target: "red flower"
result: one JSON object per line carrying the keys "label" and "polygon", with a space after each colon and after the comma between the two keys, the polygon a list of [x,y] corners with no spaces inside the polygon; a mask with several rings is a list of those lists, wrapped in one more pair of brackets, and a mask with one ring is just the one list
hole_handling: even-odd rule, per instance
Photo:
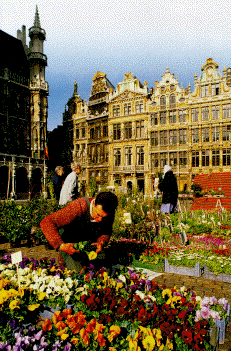
{"label": "red flower", "polygon": [[185,343],[187,344],[191,344],[192,340],[193,340],[192,333],[191,331],[185,330],[184,332],[183,330],[181,336]]}
{"label": "red flower", "polygon": [[122,315],[125,314],[125,311],[123,307],[118,307],[116,311],[116,312],[118,315]]}
{"label": "red flower", "polygon": [[187,314],[187,312],[183,310],[181,310],[178,315],[179,318],[181,319],[185,319],[185,318]]}

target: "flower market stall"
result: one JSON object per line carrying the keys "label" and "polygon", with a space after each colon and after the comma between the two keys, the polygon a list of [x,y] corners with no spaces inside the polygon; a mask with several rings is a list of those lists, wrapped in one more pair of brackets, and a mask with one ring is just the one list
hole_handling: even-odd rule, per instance
{"label": "flower market stall", "polygon": [[211,341],[211,334],[217,320],[228,317],[228,303],[225,299],[217,301],[215,297],[203,299],[194,292],[185,288],[166,289],[149,280],[143,275],[134,270],[121,266],[114,266],[110,276],[105,268],[95,272],[93,264],[83,269],[79,273],[56,266],[54,260],[45,266],[41,266],[37,260],[24,258],[17,270],[11,262],[11,256],[5,256],[0,266],[1,277],[0,282],[0,304],[1,318],[0,333],[1,337],[0,350],[22,350],[26,349],[41,350],[108,350],[112,351],[121,350],[213,350],[214,346]]}

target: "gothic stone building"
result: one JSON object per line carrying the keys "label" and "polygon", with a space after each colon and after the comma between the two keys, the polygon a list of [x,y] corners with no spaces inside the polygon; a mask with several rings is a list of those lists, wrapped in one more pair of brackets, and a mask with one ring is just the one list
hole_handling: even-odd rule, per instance
{"label": "gothic stone building", "polygon": [[44,157],[44,153],[47,130],[47,107],[48,85],[45,79],[45,68],[47,64],[47,58],[43,51],[43,43],[46,37],[45,31],[41,28],[39,19],[38,8],[36,9],[34,24],[29,30],[29,38],[30,36],[29,48],[26,44],[26,29],[24,25],[21,30],[17,30],[17,39],[0,30],[0,35],[3,52],[0,64],[0,178],[0,194],[1,198],[28,198],[29,192],[29,183],[31,186],[30,191],[38,194],[45,190],[46,171],[47,169]]}

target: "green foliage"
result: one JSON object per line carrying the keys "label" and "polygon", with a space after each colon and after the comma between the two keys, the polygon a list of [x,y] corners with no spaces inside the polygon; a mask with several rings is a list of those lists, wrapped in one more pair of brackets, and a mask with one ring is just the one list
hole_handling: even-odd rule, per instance
{"label": "green foliage", "polygon": [[[50,213],[55,212],[58,208],[58,204],[53,202],[49,200],[33,199],[33,200],[20,204],[13,201],[0,203],[0,210],[2,217],[0,223],[0,231],[1,235],[5,237],[7,241],[13,244],[18,244],[18,242],[22,240],[28,244],[30,244],[32,240],[36,240],[36,239],[40,242],[46,242],[46,240],[40,229],[40,223],[42,219]],[[32,228],[35,228],[33,233]]]}
{"label": "green foliage", "polygon": [[96,193],[97,195],[98,190],[98,186],[95,178],[91,178],[88,184],[87,188],[87,192],[89,195],[89,197],[95,197]]}
{"label": "green foliage", "polygon": [[202,188],[199,184],[193,183],[191,186],[191,190],[193,190],[193,193],[195,197],[199,197],[201,196]]}

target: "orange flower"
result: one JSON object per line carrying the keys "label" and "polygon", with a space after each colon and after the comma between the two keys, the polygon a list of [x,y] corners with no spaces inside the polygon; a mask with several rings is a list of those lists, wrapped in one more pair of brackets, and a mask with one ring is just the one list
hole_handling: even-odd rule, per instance
{"label": "orange flower", "polygon": [[58,311],[54,312],[52,319],[53,323],[56,324],[57,324],[57,322],[62,320],[63,318],[61,311]]}
{"label": "orange flower", "polygon": [[95,318],[91,320],[87,325],[86,329],[88,333],[93,333],[94,330],[96,325],[96,319]]}
{"label": "orange flower", "polygon": [[77,345],[79,341],[79,339],[77,338],[72,338],[71,341],[74,345]]}
{"label": "orange flower", "polygon": [[121,330],[119,326],[113,325],[112,325],[109,330],[110,331],[110,335],[108,337],[109,342],[113,342],[112,341],[116,336],[120,334]]}
{"label": "orange flower", "polygon": [[88,346],[90,343],[89,335],[88,334],[85,328],[82,328],[79,333],[82,339],[83,339],[83,343]]}
{"label": "orange flower", "polygon": [[62,321],[60,321],[55,325],[58,330],[64,329],[66,326],[66,324]]}
{"label": "orange flower", "polygon": [[78,324],[75,324],[71,329],[72,333],[75,334],[79,333],[80,328],[81,330],[82,325]]}
{"label": "orange flower", "polygon": [[57,336],[61,336],[66,333],[67,329],[68,328],[63,328],[65,329],[62,329],[57,332]]}
{"label": "orange flower", "polygon": [[68,315],[66,319],[66,324],[71,328],[72,328],[76,325],[76,321],[75,316],[71,315]]}
{"label": "orange flower", "polygon": [[99,333],[98,336],[97,340],[99,344],[100,347],[104,347],[106,343],[106,341],[103,336],[103,334]]}
{"label": "orange flower", "polygon": [[72,314],[72,310],[70,309],[64,309],[62,312],[63,316],[65,319]]}
{"label": "orange flower", "polygon": [[45,320],[42,327],[43,331],[47,332],[45,331],[51,331],[52,329],[52,327],[51,320],[47,318],[46,320],[45,318]]}
{"label": "orange flower", "polygon": [[82,311],[79,312],[75,314],[76,322],[82,325],[83,327],[86,322],[85,317],[86,316],[84,316]]}

